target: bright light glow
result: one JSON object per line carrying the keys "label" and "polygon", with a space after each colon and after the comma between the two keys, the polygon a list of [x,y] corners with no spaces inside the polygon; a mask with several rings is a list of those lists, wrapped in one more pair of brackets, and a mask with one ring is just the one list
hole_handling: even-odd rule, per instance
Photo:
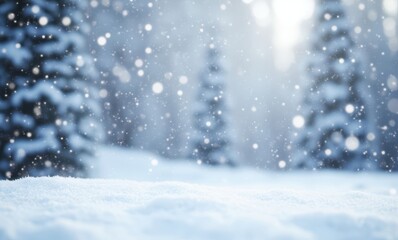
{"label": "bright light glow", "polygon": [[396,0],[383,0],[383,8],[386,13],[393,16],[396,16],[398,11],[398,1]]}
{"label": "bright light glow", "polygon": [[362,32],[362,28],[360,26],[356,26],[354,29],[354,31],[356,34],[360,34]]}
{"label": "bright light glow", "polygon": [[274,39],[274,43],[278,53],[275,60],[276,66],[278,69],[283,71],[288,69],[294,61],[294,53],[292,49],[298,41],[302,34],[301,24],[305,20],[309,19],[313,14],[315,6],[315,0],[273,0],[273,11],[275,19],[274,27],[275,31]]}
{"label": "bright light glow", "polygon": [[376,137],[374,133],[371,132],[367,134],[367,140],[372,141],[374,141]]}
{"label": "bright light glow", "polygon": [[305,124],[305,119],[300,115],[298,115],[294,117],[292,121],[294,127],[297,128],[302,128]]}
{"label": "bright light glow", "polygon": [[62,20],[62,24],[65,26],[69,26],[72,22],[71,18],[69,17],[64,17]]}
{"label": "bright light glow", "polygon": [[355,107],[351,104],[347,104],[345,108],[345,111],[350,114],[351,114],[355,111]]}
{"label": "bright light glow", "polygon": [[397,189],[393,188],[392,187],[389,191],[389,194],[392,195],[397,195]]}
{"label": "bright light glow", "polygon": [[259,145],[256,143],[255,142],[252,146],[252,148],[256,150],[257,148],[258,150]]}
{"label": "bright light glow", "polygon": [[145,53],[147,54],[151,54],[152,53],[152,49],[150,47],[146,47],[148,48],[145,48]]}
{"label": "bright light glow", "polygon": [[98,37],[97,41],[98,45],[103,46],[107,43],[107,39],[103,36],[99,36],[101,37]]}
{"label": "bright light glow", "polygon": [[315,5],[315,1],[313,0],[293,0],[295,1],[287,0],[274,0],[273,3],[273,9],[275,13],[276,17],[276,18],[283,19],[289,23],[291,24],[293,21],[309,19],[312,15],[314,11]]}
{"label": "bright light glow", "polygon": [[188,79],[187,76],[180,76],[179,81],[179,83],[184,85],[188,83]]}
{"label": "bright light glow", "polygon": [[136,59],[135,61],[135,65],[138,69],[139,68],[143,67],[144,63],[142,59]]}
{"label": "bright light glow", "polygon": [[280,160],[278,163],[279,168],[283,169],[284,168],[286,167],[286,162],[284,160]]}
{"label": "bright light glow", "polygon": [[8,16],[9,21],[10,20],[14,20],[15,16],[15,14],[13,13],[9,13]]}
{"label": "bright light glow", "polygon": [[137,71],[137,75],[140,77],[144,76],[145,73],[144,70],[141,69]]}
{"label": "bright light glow", "polygon": [[332,16],[330,13],[325,13],[324,15],[324,19],[328,21],[331,20]]}
{"label": "bright light glow", "polygon": [[151,161],[151,165],[155,167],[158,166],[159,162],[157,159],[152,159]]}
{"label": "bright light glow", "polygon": [[159,94],[162,93],[164,88],[162,83],[158,82],[155,82],[152,86],[152,90],[155,94]]}
{"label": "bright light glow", "polygon": [[328,156],[330,156],[332,154],[332,150],[330,149],[326,149],[325,151],[325,155]]}
{"label": "bright light glow", "polygon": [[256,1],[252,6],[252,13],[256,20],[256,23],[260,26],[265,26],[269,24],[270,18],[270,10],[266,2],[262,1]]}
{"label": "bright light glow", "polygon": [[147,31],[151,31],[152,29],[152,25],[150,24],[146,24],[145,27],[146,32]]}
{"label": "bright light glow", "polygon": [[359,142],[358,138],[354,136],[352,136],[348,137],[345,141],[345,144],[346,148],[350,151],[355,151],[359,146]]}
{"label": "bright light glow", "polygon": [[36,75],[38,75],[40,73],[40,69],[38,67],[34,67],[32,70],[32,73]]}
{"label": "bright light glow", "polygon": [[36,5],[32,6],[32,10],[31,8],[32,12],[32,13],[37,14],[40,12],[40,7]]}
{"label": "bright light glow", "polygon": [[43,16],[39,18],[39,24],[42,26],[44,26],[48,24],[48,18],[44,16]]}
{"label": "bright light glow", "polygon": [[79,56],[76,57],[76,65],[79,67],[83,67],[85,64],[84,58],[83,57],[79,55]]}

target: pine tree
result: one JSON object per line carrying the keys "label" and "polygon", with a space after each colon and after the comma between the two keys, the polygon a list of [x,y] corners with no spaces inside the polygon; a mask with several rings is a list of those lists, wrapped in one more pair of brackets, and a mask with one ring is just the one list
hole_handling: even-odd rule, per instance
{"label": "pine tree", "polygon": [[[372,62],[372,67],[368,70],[367,75],[372,81],[372,91],[376,93],[372,99],[375,106],[375,118],[377,121],[377,129],[380,139],[380,148],[379,165],[381,169],[388,171],[398,171],[398,130],[397,125],[398,121],[396,108],[394,108],[398,96],[396,80],[396,64],[394,64],[398,59],[397,55],[392,53],[396,52],[395,36],[386,35],[385,28],[386,19],[396,16],[390,11],[383,9],[384,1],[366,1],[366,7],[367,11],[359,11],[357,10],[351,11],[355,17],[354,22],[358,23],[361,29],[367,29],[359,34],[353,35],[367,52],[368,62]],[[370,17],[370,13],[379,13],[374,14]]]}
{"label": "pine tree", "polygon": [[300,119],[304,118],[305,122],[297,137],[297,150],[293,157],[293,166],[313,169],[330,168],[360,170],[374,167],[375,137],[374,128],[369,105],[365,100],[369,98],[366,79],[361,69],[360,63],[354,52],[354,43],[350,35],[350,29],[341,0],[319,0],[315,18],[316,22],[314,29],[313,45],[310,53],[311,60],[308,66],[309,76],[312,82],[303,103],[296,127],[301,127]]}
{"label": "pine tree", "polygon": [[85,37],[89,30],[83,10],[87,6],[87,1],[71,0],[62,1],[42,0],[7,0],[0,3],[0,72],[0,102],[0,178],[14,179],[26,176],[50,176],[54,175],[69,176],[86,176],[84,157],[92,153],[92,141],[98,137],[98,124],[94,118],[100,111],[94,99],[95,90],[89,84],[96,76],[92,61],[87,52]]}
{"label": "pine tree", "polygon": [[215,43],[210,43],[207,54],[207,66],[200,76],[200,86],[197,103],[194,115],[194,124],[195,132],[192,138],[191,146],[193,159],[200,163],[211,165],[234,165],[235,163],[230,151],[231,139],[228,130],[228,115],[225,96],[225,81],[224,71],[220,64],[220,52],[216,47]]}

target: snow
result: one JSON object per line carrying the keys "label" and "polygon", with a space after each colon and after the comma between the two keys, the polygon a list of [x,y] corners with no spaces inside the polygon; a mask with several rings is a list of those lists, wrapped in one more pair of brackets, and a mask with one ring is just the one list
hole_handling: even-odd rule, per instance
{"label": "snow", "polygon": [[63,96],[62,92],[55,88],[53,84],[45,81],[43,81],[36,84],[31,88],[28,88],[22,89],[18,92],[17,92],[13,95],[12,102],[13,106],[17,107],[21,105],[23,101],[32,102],[39,101],[41,97],[45,96],[46,97],[50,99],[52,103],[56,104],[61,102],[63,100]]}
{"label": "snow", "polygon": [[[341,85],[334,83],[330,82],[326,82],[319,87],[319,91],[324,95],[320,96],[321,98],[322,103],[330,104],[334,102],[339,101],[345,100],[348,96],[349,92],[348,94],[347,86]],[[318,99],[316,100],[319,100],[319,96]]]}
{"label": "snow", "polygon": [[33,128],[35,124],[34,119],[32,116],[20,113],[16,113],[12,115],[12,120],[14,123],[14,124],[22,126],[27,129],[29,129]]}
{"label": "snow", "polygon": [[243,167],[239,168],[213,168],[197,165],[191,162],[182,160],[165,160],[153,154],[107,147],[101,147],[93,164],[93,179],[55,178],[27,178],[15,181],[0,181],[0,239],[192,239],[398,239],[398,175],[378,173],[318,172],[266,172]]}
{"label": "snow", "polygon": [[2,44],[2,48],[0,50],[0,59],[3,61],[9,61],[11,62],[17,66],[22,66],[28,61],[32,58],[31,53],[24,48],[20,47],[20,46],[13,42],[6,44]]}
{"label": "snow", "polygon": [[36,128],[37,136],[35,139],[20,139],[17,141],[10,141],[6,146],[6,153],[12,155],[16,163],[21,163],[27,155],[35,154],[44,152],[48,151],[52,151],[54,152],[60,149],[60,145],[55,136],[54,135],[56,129],[50,125],[47,125]]}
{"label": "snow", "polygon": [[67,64],[68,63],[61,62],[58,60],[47,60],[43,65],[43,70],[46,72],[58,72],[63,75],[66,76],[73,76],[74,72],[74,71],[73,67]]}

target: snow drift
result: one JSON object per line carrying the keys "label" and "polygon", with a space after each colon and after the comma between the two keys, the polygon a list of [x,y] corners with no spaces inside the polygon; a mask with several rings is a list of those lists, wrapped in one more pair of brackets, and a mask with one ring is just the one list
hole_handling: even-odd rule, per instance
{"label": "snow drift", "polygon": [[0,239],[175,239],[354,239],[398,239],[398,212],[397,175],[384,175],[379,173],[357,174],[332,172],[312,173],[306,172],[285,174],[272,172],[264,172],[248,169],[215,169],[198,166],[184,162],[166,162],[153,155],[107,148],[100,151],[99,161],[93,166],[96,170],[96,177],[109,178],[120,170],[122,180],[110,179],[40,178],[27,178],[15,181],[0,181]]}

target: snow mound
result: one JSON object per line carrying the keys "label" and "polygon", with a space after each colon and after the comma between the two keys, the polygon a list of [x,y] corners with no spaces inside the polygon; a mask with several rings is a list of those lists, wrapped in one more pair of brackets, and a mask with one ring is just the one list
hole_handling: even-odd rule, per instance
{"label": "snow mound", "polygon": [[249,189],[237,187],[215,187],[175,182],[152,183],[123,180],[91,180],[56,178],[29,178],[11,182],[0,182],[0,214],[1,218],[0,229],[0,239],[176,239],[393,239],[398,237],[398,197],[354,191],[350,192],[316,193],[312,191],[300,191],[253,188]]}
{"label": "snow mound", "polygon": [[55,239],[59,240],[68,239],[168,239],[172,240],[187,239],[238,239],[331,239],[398,239],[398,203],[397,184],[398,176],[377,173],[357,174],[332,172],[312,173],[307,172],[287,173],[265,172],[242,168],[235,169],[211,168],[202,167],[182,161],[165,161],[154,155],[141,152],[121,150],[113,148],[104,148],[99,151],[98,161],[93,165],[96,177],[107,178],[121,177],[126,180],[108,179],[40,178],[27,178],[15,181],[0,181],[0,239]]}

